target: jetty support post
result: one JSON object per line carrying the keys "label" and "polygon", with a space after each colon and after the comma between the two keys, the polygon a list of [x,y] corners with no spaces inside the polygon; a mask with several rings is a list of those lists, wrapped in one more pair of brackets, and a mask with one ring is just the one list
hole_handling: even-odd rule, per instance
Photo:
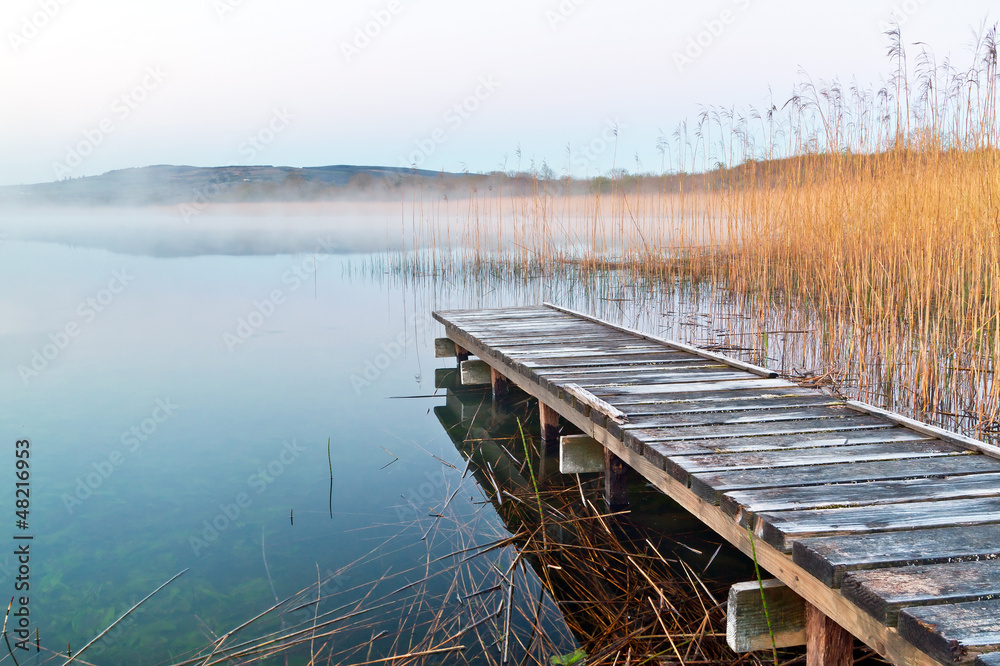
{"label": "jetty support post", "polygon": [[543,442],[547,450],[556,447],[559,441],[559,415],[557,411],[549,407],[540,400],[538,403],[539,407],[540,429]]}
{"label": "jetty support post", "polygon": [[604,454],[604,477],[605,499],[610,511],[618,511],[627,508],[629,504],[627,485],[627,477],[628,465],[606,447]]}
{"label": "jetty support post", "polygon": [[456,357],[459,367],[462,362],[469,359],[470,353],[452,340],[447,338],[437,338],[434,340],[435,350],[435,358],[441,358]]}
{"label": "jetty support post", "polygon": [[508,396],[509,392],[509,381],[506,376],[496,370],[495,368],[491,367],[490,370],[492,391],[492,395],[494,402],[502,400]]}
{"label": "jetty support post", "polygon": [[806,645],[805,600],[779,580],[765,579],[738,583],[731,586],[727,602],[727,643],[737,654]]}
{"label": "jetty support post", "polygon": [[854,637],[839,625],[810,603],[805,602],[807,666],[851,666],[853,662]]}

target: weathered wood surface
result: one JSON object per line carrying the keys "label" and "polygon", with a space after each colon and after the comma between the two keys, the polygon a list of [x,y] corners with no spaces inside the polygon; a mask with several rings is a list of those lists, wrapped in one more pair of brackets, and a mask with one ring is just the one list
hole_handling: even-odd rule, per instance
{"label": "weathered wood surface", "polygon": [[747,414],[777,410],[841,405],[842,401],[824,396],[806,395],[799,397],[776,396],[771,394],[764,393],[756,398],[749,395],[741,399],[726,398],[713,400],[709,399],[631,404],[618,401],[611,403],[623,409],[627,406],[630,416],[658,416],[714,413]]}
{"label": "weathered wood surface", "polygon": [[539,402],[540,433],[544,442],[548,444],[553,444],[558,441],[559,433],[559,415],[557,411],[544,403]]}
{"label": "weathered wood surface", "polygon": [[804,645],[806,640],[805,602],[801,597],[779,580],[769,579],[761,581],[756,580],[733,585],[730,589],[727,604],[727,642],[730,648],[739,653]]}
{"label": "weathered wood surface", "polygon": [[447,338],[438,338],[434,340],[435,348],[435,358],[441,358],[456,357],[456,352],[455,343],[451,340]]}
{"label": "weathered wood surface", "polygon": [[712,382],[703,382],[695,381],[684,383],[651,384],[640,387],[622,387],[602,389],[597,393],[602,397],[608,398],[617,397],[643,397],[647,399],[668,394],[688,393],[714,391],[735,391],[756,389],[787,388],[795,386],[784,379],[772,379],[756,378],[752,375],[746,375],[744,379],[724,380]]}
{"label": "weathered wood surface", "polygon": [[986,473],[911,479],[821,486],[768,488],[763,490],[733,491],[723,495],[721,506],[727,514],[735,516],[741,524],[746,525],[749,517],[756,513],[767,512],[885,504],[914,501],[1000,496],[1000,473]]}
{"label": "weathered wood surface", "polygon": [[805,607],[807,666],[850,666],[854,663],[853,658],[854,637],[833,620],[820,611],[813,605],[807,602]]}
{"label": "weathered wood surface", "polygon": [[763,540],[782,550],[790,550],[793,540],[816,536],[914,530],[930,527],[1000,523],[1000,496],[968,499],[912,502],[871,506],[780,512],[764,512],[757,515],[755,531]]}
{"label": "weathered wood surface", "polygon": [[616,455],[605,447],[604,452],[604,487],[606,503],[611,511],[617,511],[626,508],[629,503],[627,488],[628,466]]}
{"label": "weathered wood surface", "polygon": [[598,441],[587,435],[566,435],[559,438],[559,471],[563,474],[603,473],[605,464],[605,447]]}
{"label": "weathered wood surface", "polygon": [[907,458],[960,455],[963,451],[956,445],[934,440],[921,440],[916,442],[894,442],[798,449],[792,452],[785,450],[771,450],[734,453],[718,453],[707,455],[671,456],[666,459],[666,471],[677,479],[686,481],[691,475],[703,472],[732,469],[749,470],[756,468],[769,469],[810,465],[818,467],[842,463],[856,463],[881,460],[903,460]]}
{"label": "weathered wood surface", "polygon": [[830,433],[844,431],[841,444],[851,444],[849,431],[865,429],[882,428],[888,429],[894,427],[891,423],[876,418],[849,415],[840,417],[804,419],[785,422],[745,423],[728,424],[724,426],[716,425],[664,428],[646,427],[628,431],[625,435],[626,446],[632,441],[653,442],[667,442],[696,439],[702,439],[767,436],[786,434],[804,434],[822,432]]}
{"label": "weathered wood surface", "polygon": [[898,628],[900,635],[919,648],[946,663],[970,663],[980,654],[989,653],[1000,649],[1000,600],[989,600],[964,603],[908,608],[902,610],[899,615]]}
{"label": "weathered wood surface", "polygon": [[[848,663],[851,641],[826,615],[834,617],[895,663],[931,664],[933,660],[914,645],[941,658],[940,640],[911,630],[912,645],[888,625],[896,614],[936,608],[938,600],[989,602],[993,594],[988,569],[981,569],[977,584],[949,585],[935,577],[936,591],[916,586],[919,576],[899,568],[991,559],[1000,556],[1000,491],[990,486],[1000,479],[1000,460],[982,454],[1000,455],[990,447],[776,378],[769,370],[552,307],[435,313],[459,353],[468,349],[490,366],[494,381],[499,373],[550,407],[604,447],[608,502],[619,502],[626,463],[747,553],[747,524],[755,529],[759,561],[819,608],[810,663]],[[959,641],[969,662],[986,645],[967,637]],[[884,610],[869,614],[860,607],[876,598]],[[844,575],[855,571],[846,586],[850,599],[837,590]],[[543,418],[544,430],[552,431],[559,416]],[[887,586],[909,576],[895,594]]]}
{"label": "weathered wood surface", "polygon": [[771,384],[775,381],[783,382],[779,385],[760,386],[755,382],[732,383],[728,386],[707,388],[688,392],[680,391],[663,394],[639,395],[626,395],[609,397],[609,401],[620,406],[691,404],[693,406],[710,401],[721,400],[734,403],[734,408],[739,409],[743,405],[762,404],[757,401],[806,396],[816,397],[817,393],[813,390],[787,383],[782,380],[760,380]]}
{"label": "weathered wood surface", "polygon": [[579,402],[591,410],[595,410],[601,413],[605,418],[620,424],[624,424],[628,422],[628,416],[620,410],[600,399],[596,397],[585,388],[575,384],[565,384],[563,388],[566,393],[572,396],[574,400]]}
{"label": "weathered wood surface", "polygon": [[460,365],[461,383],[464,385],[479,385],[491,383],[491,367],[482,360],[474,359],[470,360],[462,361]]}
{"label": "weathered wood surface", "polygon": [[1000,560],[980,560],[854,572],[845,574],[842,581],[842,588],[844,595],[884,624],[895,627],[901,608],[985,600],[1000,598]]}
{"label": "weathered wood surface", "polygon": [[[741,469],[692,474],[689,480],[692,491],[707,501],[718,503],[724,493],[735,490],[761,488],[776,488],[928,477],[936,475],[953,475],[1000,471],[1000,461],[984,456],[963,452],[950,456],[941,456],[937,454],[909,459],[867,462],[853,462],[817,467],[810,465],[787,467],[779,470],[761,469],[741,470]],[[913,440],[929,441],[919,434],[910,433]],[[889,434],[894,431],[881,431]]]}
{"label": "weathered wood surface", "polygon": [[1000,525],[994,523],[971,526],[934,528],[908,531],[798,539],[793,546],[793,561],[818,579],[832,587],[840,587],[843,575],[849,571],[960,561],[1000,558]]}

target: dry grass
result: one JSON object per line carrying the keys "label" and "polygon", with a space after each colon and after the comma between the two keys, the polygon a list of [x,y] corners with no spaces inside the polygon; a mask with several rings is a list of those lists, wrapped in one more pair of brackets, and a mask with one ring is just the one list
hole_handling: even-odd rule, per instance
{"label": "dry grass", "polygon": [[880,90],[807,82],[785,104],[761,110],[706,110],[691,129],[685,123],[658,147],[675,163],[675,174],[660,177],[624,175],[584,187],[578,181],[498,177],[463,199],[425,206],[414,198],[410,213],[415,253],[392,255],[384,269],[409,276],[466,275],[470,284],[539,278],[593,284],[604,296],[630,302],[634,311],[670,301],[679,280],[711,287],[711,297],[728,303],[730,317],[749,316],[742,346],[788,370],[790,364],[767,332],[810,328],[813,338],[796,343],[813,349],[798,355],[818,359],[814,372],[827,378],[846,394],[986,438],[1000,430],[1000,385],[993,379],[1000,362],[1000,153],[998,147],[996,27],[980,33],[970,66],[960,70],[925,50],[909,63],[898,32],[888,34],[893,78]]}

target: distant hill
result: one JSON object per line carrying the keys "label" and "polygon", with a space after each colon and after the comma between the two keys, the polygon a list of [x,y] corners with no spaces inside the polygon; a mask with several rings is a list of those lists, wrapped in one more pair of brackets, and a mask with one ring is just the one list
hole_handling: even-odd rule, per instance
{"label": "distant hill", "polygon": [[437,172],[406,168],[339,165],[307,168],[262,166],[201,167],[159,165],[111,171],[99,176],[76,178],[47,183],[0,187],[0,205],[173,205],[257,201],[319,200],[357,196],[367,198],[384,196],[406,185],[434,182],[447,190],[483,176]]}

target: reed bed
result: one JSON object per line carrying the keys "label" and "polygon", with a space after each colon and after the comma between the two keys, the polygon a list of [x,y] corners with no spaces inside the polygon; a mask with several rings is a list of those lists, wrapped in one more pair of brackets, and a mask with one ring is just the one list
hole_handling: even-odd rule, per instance
{"label": "reed bed", "polygon": [[[703,579],[700,572],[672,552],[679,534],[663,535],[631,523],[626,515],[605,510],[597,479],[569,481],[544,472],[544,448],[522,422],[532,408],[526,399],[494,410],[486,394],[468,395],[458,399],[482,405],[471,419],[449,414],[446,406],[435,409],[466,462],[461,485],[440,495],[431,511],[400,527],[400,535],[376,546],[370,558],[421,539],[428,549],[407,571],[392,571],[358,586],[325,593],[329,580],[322,579],[211,641],[198,652],[172,666],[231,663],[360,664],[528,664],[572,666],[576,664],[803,664],[802,651],[784,651],[762,663],[755,655],[736,655],[726,647],[724,605],[726,585]],[[472,518],[449,510],[456,494],[471,490],[481,495],[480,508]],[[442,542],[449,544],[450,553],[431,557]],[[339,576],[364,562],[355,562],[335,574]],[[861,647],[858,657],[869,658],[871,652]]]}
{"label": "reed bed", "polygon": [[[939,62],[926,46],[915,57],[906,53],[898,28],[888,33],[891,76],[879,89],[806,80],[786,102],[761,109],[707,109],[691,124],[684,123],[658,144],[664,163],[664,175],[630,175],[616,168],[609,177],[585,182],[526,174],[495,174],[484,178],[466,198],[424,205],[434,197],[428,190],[408,202],[410,249],[374,260],[374,269],[408,279],[445,279],[483,292],[509,281],[542,281],[549,295],[574,289],[569,283],[591,283],[597,315],[643,319],[643,310],[667,310],[677,288],[703,290],[707,299],[699,311],[725,303],[731,320],[746,316],[736,348],[790,374],[803,357],[812,359],[809,371],[844,394],[989,440],[1000,433],[1000,385],[994,379],[1000,360],[1000,153],[998,146],[996,26],[978,32],[969,65],[961,69],[950,60]],[[774,332],[810,331],[790,359],[788,341]],[[665,322],[649,321],[655,333]]]}

